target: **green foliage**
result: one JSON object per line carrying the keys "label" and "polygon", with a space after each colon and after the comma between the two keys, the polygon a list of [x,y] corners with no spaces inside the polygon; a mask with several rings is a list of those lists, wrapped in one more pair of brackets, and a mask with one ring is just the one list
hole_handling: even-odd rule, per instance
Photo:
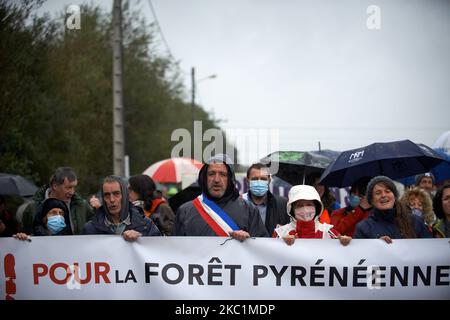
{"label": "green foliage", "polygon": [[[36,157],[36,132],[33,130],[45,121],[45,114],[40,112],[40,105],[45,99],[45,72],[48,63],[47,56],[49,49],[49,43],[46,36],[51,37],[54,33],[53,25],[45,19],[33,18],[31,14],[34,9],[39,6],[38,2],[25,1],[20,7],[13,3],[2,1],[0,5],[0,76],[1,80],[0,101],[0,170],[4,172],[19,173],[38,180],[40,173],[33,168]],[[31,21],[26,25],[25,21]]]}
{"label": "green foliage", "polygon": [[[16,173],[29,177],[38,184],[44,184],[57,166],[73,166],[79,177],[79,189],[83,195],[95,192],[102,177],[112,173],[112,76],[111,15],[92,5],[81,6],[82,25],[80,30],[65,30],[64,15],[51,20],[48,15],[38,19],[34,13],[42,1],[24,1],[16,3],[0,0],[0,113],[0,172]],[[131,174],[139,173],[156,161],[170,157],[171,148],[177,143],[170,140],[172,131],[178,128],[191,128],[191,105],[182,101],[183,88],[176,62],[157,54],[152,25],[147,25],[137,12],[125,12],[123,19],[124,87],[125,151],[130,157]],[[201,107],[195,106],[196,120],[203,120],[203,130],[218,126]]]}

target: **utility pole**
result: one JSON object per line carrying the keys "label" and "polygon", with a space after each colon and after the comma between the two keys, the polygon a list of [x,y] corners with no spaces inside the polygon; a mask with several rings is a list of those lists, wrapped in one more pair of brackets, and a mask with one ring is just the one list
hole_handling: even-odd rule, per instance
{"label": "utility pole", "polygon": [[122,7],[121,0],[114,0],[113,9],[113,161],[114,175],[124,176],[124,147],[125,143],[124,134],[123,107],[123,99],[122,62]]}
{"label": "utility pole", "polygon": [[[202,141],[201,140],[202,135],[201,128],[201,124],[200,127],[200,132],[194,132],[196,131],[195,122],[195,103],[196,85],[202,81],[209,79],[213,79],[217,77],[217,75],[215,74],[210,75],[206,77],[196,80],[195,73],[195,67],[191,67],[191,120],[192,124],[191,141],[193,142],[192,149],[193,150],[197,150],[196,149],[195,147],[197,142],[201,145]],[[201,161],[201,152],[196,158],[194,155],[194,159]],[[194,141],[199,137],[200,137],[200,141]],[[194,152],[195,155],[195,151]]]}
{"label": "utility pole", "polygon": [[206,77],[196,80],[195,75],[195,67],[191,67],[191,109],[192,107],[191,117],[192,123],[194,123],[195,117],[195,101],[196,87],[196,83],[202,82],[202,81],[210,79],[214,79],[217,78],[217,74],[212,74]]}

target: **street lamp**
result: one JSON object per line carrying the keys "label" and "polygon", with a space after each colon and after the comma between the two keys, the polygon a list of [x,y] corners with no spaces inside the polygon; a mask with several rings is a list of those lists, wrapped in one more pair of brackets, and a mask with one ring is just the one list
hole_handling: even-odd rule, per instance
{"label": "street lamp", "polygon": [[[215,74],[210,75],[206,77],[200,79],[196,81],[195,76],[195,69],[193,66],[191,69],[191,101],[192,113],[191,111],[192,123],[194,129],[194,123],[195,103],[195,97],[196,87],[196,83],[198,83],[205,80],[217,78],[217,75]],[[192,131],[193,133],[195,132],[193,131]]]}

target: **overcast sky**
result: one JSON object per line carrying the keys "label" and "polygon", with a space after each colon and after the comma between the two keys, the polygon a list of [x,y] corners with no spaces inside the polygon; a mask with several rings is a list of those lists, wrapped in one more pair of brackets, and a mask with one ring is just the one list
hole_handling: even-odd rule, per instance
{"label": "overcast sky", "polygon": [[[262,0],[152,0],[152,4],[171,53],[180,63],[186,86],[186,101],[190,100],[190,69],[195,66],[197,80],[216,73],[218,78],[201,81],[197,85],[197,102],[217,118],[227,120],[220,125],[229,129],[257,129],[260,136],[279,131],[279,150],[315,150],[320,140],[322,149],[343,150],[360,147],[371,143],[407,139],[432,146],[439,135],[450,128],[450,1],[428,0],[413,1],[392,0],[388,1]],[[148,1],[131,1],[131,9],[140,8],[150,23],[153,19]],[[43,7],[61,10],[65,5],[81,1],[50,1]],[[371,4],[380,9],[379,21],[373,11],[366,11]],[[380,25],[381,29],[368,29],[367,24],[368,18],[372,26]],[[104,8],[112,7],[112,1],[103,3]],[[161,52],[167,52],[166,47],[161,43]],[[261,157],[266,154],[256,154],[248,157]]]}

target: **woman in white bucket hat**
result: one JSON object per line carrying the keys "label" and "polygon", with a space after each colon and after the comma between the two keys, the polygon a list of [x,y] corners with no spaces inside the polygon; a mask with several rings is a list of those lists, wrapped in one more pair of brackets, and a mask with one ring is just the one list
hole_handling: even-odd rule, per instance
{"label": "woman in white bucket hat", "polygon": [[287,207],[287,213],[291,219],[291,223],[276,228],[274,232],[274,237],[281,237],[289,246],[294,243],[296,238],[334,239],[339,239],[341,244],[345,245],[349,244],[352,238],[348,236],[339,235],[341,234],[329,224],[319,222],[319,218],[323,211],[323,205],[319,195],[314,187],[307,185],[298,185],[292,187],[289,192]]}

